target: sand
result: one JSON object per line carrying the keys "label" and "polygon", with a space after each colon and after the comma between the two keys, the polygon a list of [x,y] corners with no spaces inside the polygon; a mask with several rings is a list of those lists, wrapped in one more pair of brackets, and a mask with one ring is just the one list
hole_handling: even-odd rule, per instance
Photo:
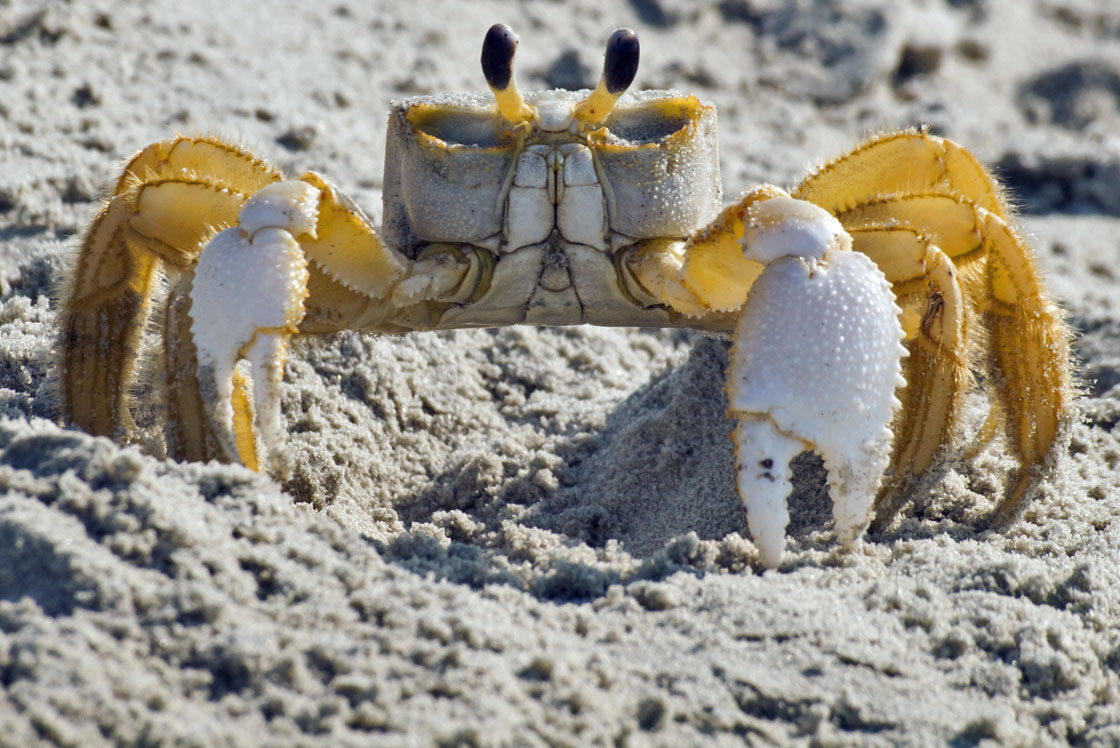
{"label": "sand", "polygon": [[[764,745],[1118,745],[1120,736],[1120,268],[1120,8],[1107,0],[890,3],[886,0],[567,1],[370,3],[74,2],[0,1],[0,725],[0,744],[123,745]],[[173,132],[216,132],[242,141],[290,172],[318,169],[379,215],[385,113],[393,97],[482,88],[477,56],[484,29],[499,20],[521,32],[519,75],[525,89],[594,84],[605,38],[614,26],[633,25],[644,43],[637,86],[694,91],[719,105],[724,187],[729,196],[763,180],[785,185],[873,131],[922,123],[969,146],[1007,180],[1051,287],[1078,333],[1083,416],[1022,520],[999,532],[984,523],[1012,462],[999,444],[969,462],[950,458],[918,489],[893,525],[846,553],[834,543],[819,460],[799,457],[788,556],[780,569],[763,573],[733,487],[721,340],[681,331],[516,328],[377,338],[352,334],[300,343],[287,370],[283,408],[297,470],[286,484],[232,466],[175,462],[60,426],[54,384],[56,287],[80,234],[124,156]]]}

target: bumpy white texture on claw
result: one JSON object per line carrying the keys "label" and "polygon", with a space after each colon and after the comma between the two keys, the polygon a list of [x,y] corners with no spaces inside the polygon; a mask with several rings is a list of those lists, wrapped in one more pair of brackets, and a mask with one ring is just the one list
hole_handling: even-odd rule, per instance
{"label": "bumpy white texture on claw", "polygon": [[239,453],[234,421],[234,377],[237,361],[248,358],[252,372],[256,429],[262,445],[275,461],[282,459],[283,432],[280,425],[279,394],[287,337],[295,333],[304,312],[308,278],[307,261],[294,235],[315,233],[318,190],[304,182],[281,182],[265,187],[249,199],[239,214],[240,226],[221,231],[206,245],[196,268],[191,291],[191,333],[197,352],[202,396],[212,416],[212,423],[230,458],[245,462],[245,455]]}
{"label": "bumpy white texture on claw", "polygon": [[736,433],[739,481],[752,531],[767,567],[779,564],[788,516],[784,499],[789,491],[787,461],[808,446],[820,453],[826,465],[837,535],[848,545],[861,534],[870,516],[871,504],[889,461],[892,436],[889,425],[899,402],[893,394],[902,381],[900,360],[905,354],[895,298],[883,274],[867,256],[849,251],[850,239],[833,217],[811,204],[779,197],[752,207],[743,240],[747,258],[769,263],[752,288],[736,330],[728,375],[730,411],[742,422]]}

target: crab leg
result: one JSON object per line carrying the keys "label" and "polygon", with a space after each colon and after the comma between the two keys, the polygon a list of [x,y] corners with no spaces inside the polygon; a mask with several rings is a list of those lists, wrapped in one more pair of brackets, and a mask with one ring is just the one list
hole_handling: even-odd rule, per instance
{"label": "crab leg", "polygon": [[107,205],[98,213],[84,237],[62,300],[63,347],[60,364],[60,392],[62,416],[92,433],[130,438],[133,424],[128,402],[140,354],[141,338],[153,297],[159,293],[161,270],[174,278],[180,269],[190,266],[214,226],[228,225],[247,196],[280,176],[262,161],[233,146],[211,138],[176,138],[152,144],[129,160]]}
{"label": "crab leg", "polygon": [[1028,490],[1037,476],[1037,470],[1055,444],[1066,413],[1070,411],[1073,389],[1068,364],[1070,357],[1070,335],[1060,311],[1045,293],[1026,246],[1009,225],[992,212],[980,211],[991,260],[988,277],[992,297],[985,314],[986,325],[991,332],[993,359],[1002,377],[996,387],[998,401],[1006,416],[1008,436],[1022,466],[1015,484],[997,506],[995,519],[1005,522],[1015,518],[1022,509]]}
{"label": "crab leg", "polygon": [[[1060,429],[1070,410],[1074,391],[1069,368],[1071,336],[1059,310],[1047,296],[1031,252],[1013,227],[1002,189],[969,152],[952,142],[918,130],[879,136],[808,176],[792,194],[831,210],[854,236],[867,226],[906,228],[922,233],[952,260],[964,303],[963,346],[949,352],[966,366],[978,338],[988,342],[993,354],[983,362],[994,406],[981,434],[980,443],[1004,427],[1011,448],[1020,463],[1018,478],[996,508],[995,519],[1008,522],[1019,513],[1044,461],[1061,446]],[[924,274],[899,277],[886,272],[901,299]],[[915,460],[911,469],[921,473],[923,460]],[[947,430],[938,442],[923,447],[943,445]]]}
{"label": "crab leg", "polygon": [[835,214],[885,195],[941,192],[963,195],[977,205],[1006,218],[1006,213],[1000,189],[972,154],[952,141],[916,129],[885,134],[870,140],[845,155],[826,164],[804,180],[792,193],[794,197],[812,202]]}
{"label": "crab leg", "polygon": [[891,464],[891,477],[881,490],[876,522],[881,525],[895,514],[906,498],[900,488],[911,476],[920,475],[931,465],[938,451],[951,437],[963,398],[972,380],[969,364],[969,345],[972,319],[955,264],[926,236],[911,229],[890,226],[852,230],[853,248],[873,260],[892,284],[899,303],[904,309],[902,316],[909,352],[904,368],[907,386],[901,395],[903,405],[901,416],[895,426],[898,432]]}
{"label": "crab leg", "polygon": [[[1069,334],[1059,311],[1046,295],[1028,247],[998,210],[992,210],[956,193],[915,193],[870,199],[838,214],[837,218],[852,233],[857,250],[868,253],[886,273],[900,299],[928,294],[931,301],[946,302],[940,310],[931,304],[923,318],[922,334],[909,344],[914,355],[908,365],[907,417],[914,413],[908,391],[931,378],[949,381],[937,369],[952,373],[959,398],[969,380],[967,369],[976,338],[983,336],[994,354],[985,362],[993,406],[981,440],[1005,426],[1010,445],[1021,466],[1017,480],[996,508],[996,520],[1014,519],[1038,473],[1037,469],[1055,447],[1064,413],[1069,412],[1072,392],[1069,370]],[[948,440],[948,427],[939,436],[926,428],[926,435],[904,423],[894,465],[897,477],[907,472],[919,474],[931,463],[934,451]],[[909,255],[906,242],[891,241],[884,252],[867,240],[891,226],[896,234],[908,230],[924,237],[932,252],[919,266],[903,267],[898,259]],[[941,312],[952,311],[951,295],[963,311],[959,333],[946,335],[951,318]],[[905,455],[911,434],[923,442],[919,451]],[[997,188],[986,178],[987,192],[977,188],[981,202]],[[893,513],[891,506],[883,505],[880,519]],[[952,258],[952,263],[935,261],[935,256]],[[928,283],[935,293],[927,294],[922,287]]]}

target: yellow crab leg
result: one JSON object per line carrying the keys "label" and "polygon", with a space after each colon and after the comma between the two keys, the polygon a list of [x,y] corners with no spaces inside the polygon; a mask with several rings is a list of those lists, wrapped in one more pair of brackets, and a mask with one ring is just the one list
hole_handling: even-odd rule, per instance
{"label": "yellow crab leg", "polygon": [[948,443],[961,401],[970,381],[969,364],[971,346],[971,310],[956,267],[946,254],[924,233],[892,224],[850,230],[854,249],[870,257],[892,284],[903,312],[902,319],[910,355],[904,365],[907,388],[901,396],[903,407],[892,463],[893,480],[883,495],[910,476],[923,473],[931,464],[938,449]]}
{"label": "yellow crab leg", "polygon": [[896,225],[900,227],[916,229],[926,236],[945,254],[954,259],[981,248],[983,243],[977,206],[958,196],[926,193],[922,194],[895,196],[869,201],[837,214],[838,219],[850,232],[865,226],[881,226]]}
{"label": "yellow crab leg", "polygon": [[62,357],[60,371],[60,389],[63,417],[91,433],[115,436],[118,429],[128,431],[132,425],[125,397],[135,371],[143,322],[147,318],[150,295],[156,283],[156,257],[127,245],[124,226],[132,210],[124,199],[113,199],[95,218],[83,242],[78,261],[65,292],[62,310]]}
{"label": "yellow crab leg", "polygon": [[169,454],[179,459],[195,461],[225,460],[224,451],[209,423],[200,391],[197,362],[197,354],[191,335],[190,297],[193,275],[192,271],[184,276],[170,294],[163,329],[165,384],[165,398],[168,410],[165,429]]}
{"label": "yellow crab leg", "polygon": [[301,245],[310,262],[319,266],[337,282],[370,298],[380,298],[387,295],[392,286],[399,281],[406,272],[408,261],[401,253],[386,246],[381,240],[359,208],[318,174],[309,171],[299,178],[319,190],[318,215],[314,239],[309,236],[301,238]]}
{"label": "yellow crab leg", "polygon": [[[92,433],[111,436],[119,427],[127,431],[132,427],[125,400],[134,374],[140,337],[156,285],[160,259],[170,260],[172,265],[181,266],[199,251],[202,239],[210,230],[208,221],[232,218],[229,208],[240,201],[238,194],[206,184],[169,182],[156,185],[150,193],[146,185],[116,197],[95,220],[80,249],[78,262],[63,304],[64,344],[62,370],[64,416]],[[197,224],[176,223],[153,230],[144,211],[163,214],[169,202],[209,212],[193,213]]]}
{"label": "yellow crab leg", "polygon": [[699,297],[712,311],[732,311],[742,306],[754,282],[763,270],[763,265],[746,257],[743,251],[742,239],[745,228],[744,222],[750,208],[760,202],[779,197],[789,197],[785,192],[771,185],[761,185],[741,195],[739,199],[724,209],[714,221],[691,236],[683,249],[685,261],[681,277],[684,285]]}
{"label": "yellow crab leg", "polygon": [[205,241],[214,233],[214,227],[231,225],[249,193],[232,190],[212,180],[203,178],[170,178],[144,184],[137,189],[134,202],[134,213],[128,225],[128,235],[132,243],[180,268],[190,266],[197,258]]}
{"label": "yellow crab leg", "polygon": [[122,193],[134,184],[143,183],[174,177],[206,176],[248,195],[281,178],[280,172],[270,165],[242,149],[213,137],[185,137],[181,136],[152,144],[139,152],[128,161],[116,186],[115,194]]}
{"label": "yellow crab leg", "polygon": [[997,507],[997,516],[1003,520],[1012,519],[1020,510],[1037,471],[1055,444],[1065,414],[1070,413],[1073,391],[1070,369],[1070,334],[1059,309],[1046,295],[1028,249],[1016,232],[996,214],[981,212],[989,256],[988,275],[990,298],[983,312],[994,362],[1000,376],[996,377],[995,391],[1006,418],[1007,434],[1022,466],[1017,481]]}
{"label": "yellow crab leg", "polygon": [[[950,442],[963,398],[970,385],[971,315],[953,264],[947,256],[921,235],[914,235],[913,243],[924,246],[924,288],[910,297],[898,300],[908,311],[916,306],[920,310],[915,331],[906,330],[908,355],[903,364],[903,374],[908,386],[898,394],[902,404],[896,429],[897,435],[891,460],[891,477],[879,491],[876,525],[883,523],[895,514],[904,497],[898,490],[912,477],[920,475],[928,469],[940,449]],[[854,246],[859,247],[860,233],[853,233]],[[894,238],[902,239],[902,232],[891,232]],[[893,500],[888,504],[886,498],[894,493]],[[904,313],[904,328],[908,327]]]}
{"label": "yellow crab leg", "polygon": [[916,129],[885,134],[872,139],[846,154],[826,164],[804,179],[792,193],[794,197],[812,202],[835,214],[881,197],[939,192],[959,194],[981,207],[1005,218],[1006,212],[1000,189],[972,154],[952,141]]}
{"label": "yellow crab leg", "polygon": [[693,316],[701,316],[711,312],[735,311],[743,305],[755,280],[763,270],[762,264],[745,257],[742,244],[745,217],[753,204],[776,197],[789,197],[784,191],[771,185],[762,185],[745,193],[727,207],[707,226],[698,230],[686,241],[648,241],[627,261],[631,272],[650,293],[675,310]]}
{"label": "yellow crab leg", "polygon": [[[147,319],[151,298],[157,290],[161,258],[180,268],[189,264],[201,248],[201,241],[214,231],[211,227],[233,217],[246,192],[275,179],[275,172],[258,160],[216,140],[176,138],[151,145],[130,159],[109,202],[96,216],[82,243],[62,301],[63,348],[60,365],[62,416],[94,434],[127,436],[133,427],[126,399],[135,374],[141,332]],[[217,159],[219,167],[230,170],[221,183],[201,176],[209,159]],[[152,219],[174,212],[191,220],[156,224]]]}
{"label": "yellow crab leg", "polygon": [[[1068,411],[1073,395],[1069,367],[1069,334],[1058,310],[1046,297],[1028,247],[1003,218],[961,196],[929,193],[897,196],[866,201],[838,214],[859,245],[860,227],[894,226],[921,232],[955,262],[956,282],[963,291],[967,323],[975,313],[981,313],[994,367],[989,376],[994,400],[993,410],[983,430],[992,432],[994,422],[1006,423],[1011,445],[1022,467],[1019,477],[996,511],[1004,520],[1013,516],[1020,507],[1038,466],[1053,447],[1063,413]],[[881,251],[865,240],[860,248],[882,264],[898,263],[904,254],[897,250]],[[912,285],[886,271],[898,294],[907,295],[919,290]],[[925,459],[917,459],[912,469],[919,472]]]}

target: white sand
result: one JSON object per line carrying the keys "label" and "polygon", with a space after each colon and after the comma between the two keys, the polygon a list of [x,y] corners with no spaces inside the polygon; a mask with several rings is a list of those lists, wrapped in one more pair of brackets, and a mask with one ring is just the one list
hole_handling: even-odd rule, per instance
{"label": "white sand", "polygon": [[[373,3],[235,2],[58,3],[0,0],[0,684],[0,743],[506,745],[814,743],[820,745],[1120,744],[1120,438],[1120,106],[1120,7],[1108,0],[938,2],[729,0],[703,4],[675,0]],[[1021,521],[1002,533],[982,529],[1010,462],[1000,447],[938,472],[891,528],[847,554],[835,548],[818,461],[800,457],[787,563],[762,575],[733,486],[723,389],[724,343],[685,332],[517,328],[376,339],[350,335],[302,344],[288,370],[284,409],[299,470],[286,486],[238,468],[164,461],[53,424],[54,282],[123,156],[175,130],[233,135],[293,173],[316,168],[379,213],[384,111],[393,96],[482,88],[477,62],[481,36],[495,20],[510,23],[522,36],[519,71],[524,88],[593,84],[609,29],[631,24],[643,40],[638,86],[690,89],[719,104],[726,193],[766,180],[785,185],[871,131],[926,121],[1003,172],[1026,213],[1022,221],[1077,329],[1088,395],[1070,447]]]}

